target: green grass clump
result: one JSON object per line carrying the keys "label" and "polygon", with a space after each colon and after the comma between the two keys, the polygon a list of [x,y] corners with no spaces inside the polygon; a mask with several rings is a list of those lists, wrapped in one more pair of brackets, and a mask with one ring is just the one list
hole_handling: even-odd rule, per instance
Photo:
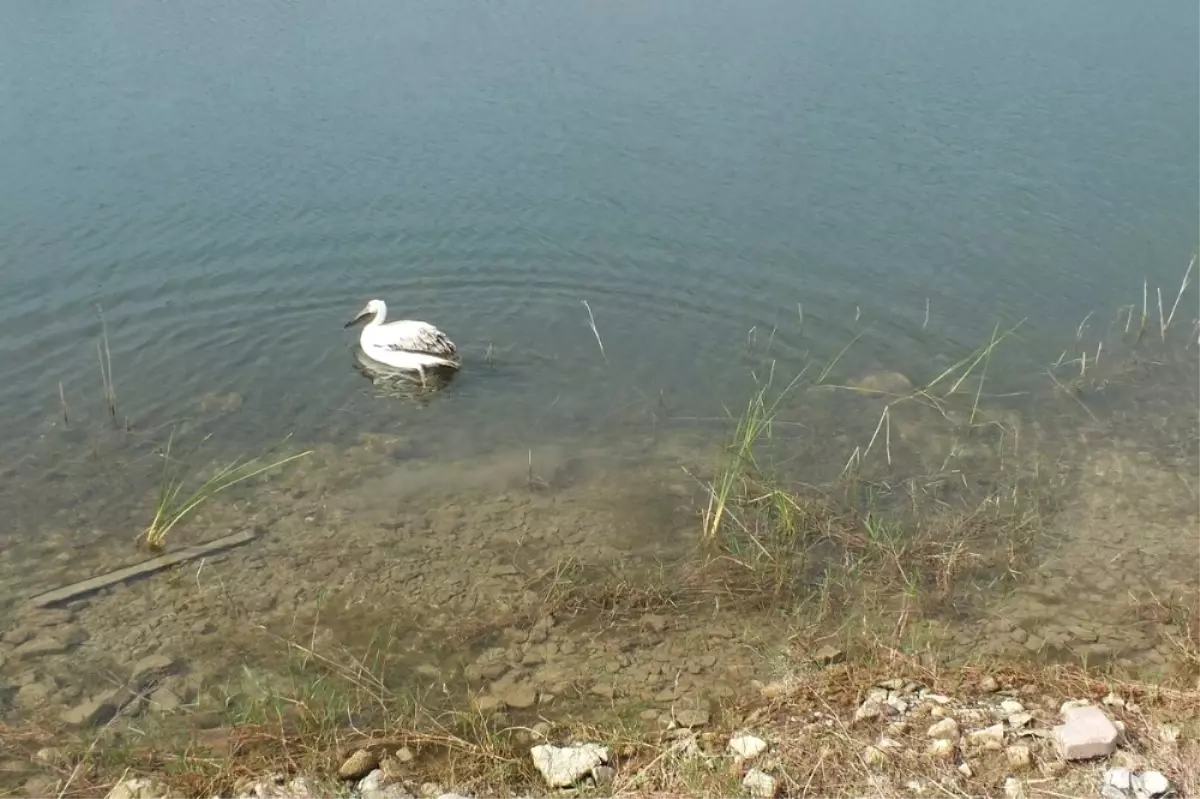
{"label": "green grass clump", "polygon": [[245,460],[238,458],[222,466],[188,494],[183,493],[187,477],[171,456],[174,433],[172,432],[163,454],[164,460],[163,473],[152,520],[138,537],[138,543],[155,552],[162,551],[168,533],[200,506],[226,489],[306,456],[313,451],[308,450],[263,464],[266,454]]}

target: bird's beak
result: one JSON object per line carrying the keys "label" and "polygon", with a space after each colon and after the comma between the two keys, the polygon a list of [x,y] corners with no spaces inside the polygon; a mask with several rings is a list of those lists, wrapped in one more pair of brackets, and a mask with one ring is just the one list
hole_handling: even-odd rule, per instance
{"label": "bird's beak", "polygon": [[356,316],[344,325],[344,329],[352,327],[368,315],[368,311],[364,310],[359,312]]}

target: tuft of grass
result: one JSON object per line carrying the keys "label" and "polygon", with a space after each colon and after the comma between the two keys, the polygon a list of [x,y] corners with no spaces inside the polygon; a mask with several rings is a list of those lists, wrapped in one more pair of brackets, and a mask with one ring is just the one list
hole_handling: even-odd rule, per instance
{"label": "tuft of grass", "polygon": [[137,539],[138,544],[156,552],[163,550],[168,533],[203,504],[226,489],[311,454],[312,450],[308,450],[265,463],[263,455],[248,459],[237,458],[221,466],[189,493],[184,493],[184,486],[189,480],[170,455],[175,434],[172,430],[163,454],[164,465],[153,518]]}

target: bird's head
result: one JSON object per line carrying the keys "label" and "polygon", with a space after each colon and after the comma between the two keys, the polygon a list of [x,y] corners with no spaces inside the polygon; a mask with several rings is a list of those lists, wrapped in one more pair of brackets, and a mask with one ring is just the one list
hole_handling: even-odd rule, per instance
{"label": "bird's head", "polygon": [[376,316],[385,311],[385,304],[380,300],[376,299],[372,299],[348,322],[343,327],[349,328],[367,318]]}

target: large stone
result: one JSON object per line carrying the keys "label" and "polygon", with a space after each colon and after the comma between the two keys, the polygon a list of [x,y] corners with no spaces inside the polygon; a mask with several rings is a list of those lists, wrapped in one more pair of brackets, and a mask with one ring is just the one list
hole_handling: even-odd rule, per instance
{"label": "large stone", "polygon": [[1065,723],[1054,728],[1053,733],[1054,740],[1059,753],[1065,760],[1084,760],[1111,755],[1116,748],[1120,732],[1099,707],[1091,705],[1080,707],[1069,707],[1063,713]]}
{"label": "large stone", "polygon": [[582,743],[567,747],[560,747],[549,744],[543,744],[532,747],[530,753],[533,763],[543,777],[549,787],[556,788],[571,787],[584,778],[592,775],[597,767],[607,764],[609,760],[609,752],[607,748],[593,743]]}

